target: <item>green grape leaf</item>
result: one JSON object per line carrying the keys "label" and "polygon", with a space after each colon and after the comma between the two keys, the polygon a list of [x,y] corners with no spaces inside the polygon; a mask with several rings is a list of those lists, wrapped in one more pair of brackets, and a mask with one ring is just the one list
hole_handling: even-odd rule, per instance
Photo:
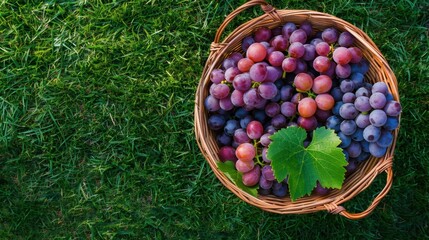
{"label": "green grape leaf", "polygon": [[289,191],[292,202],[305,195],[309,195],[315,187],[318,181],[324,188],[336,188],[340,189],[345,178],[345,175],[347,162],[341,148],[338,147],[341,141],[334,131],[324,127],[318,128],[314,131],[311,143],[305,149],[303,142],[307,137],[307,133],[303,128],[293,127],[289,127],[280,130],[271,136],[272,143],[268,147],[267,157],[271,160],[271,164],[276,180],[281,181],[288,177]]}
{"label": "green grape leaf", "polygon": [[226,161],[224,162],[218,162],[217,165],[218,169],[222,171],[234,184],[244,191],[248,193],[253,196],[257,197],[257,190],[258,186],[250,187],[247,186],[243,184],[242,179],[242,173],[239,172],[235,169],[234,162],[230,161]]}

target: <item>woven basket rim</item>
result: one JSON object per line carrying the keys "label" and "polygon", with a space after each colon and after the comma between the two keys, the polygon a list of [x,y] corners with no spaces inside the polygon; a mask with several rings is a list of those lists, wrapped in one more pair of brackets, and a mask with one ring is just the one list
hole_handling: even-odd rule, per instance
{"label": "woven basket rim", "polygon": [[[206,120],[207,114],[203,102],[208,93],[208,87],[210,83],[209,75],[212,70],[219,67],[223,59],[240,46],[241,40],[259,27],[264,26],[272,28],[288,22],[299,24],[306,20],[310,22],[317,31],[328,26],[334,27],[342,31],[349,31],[356,39],[356,45],[362,49],[365,57],[370,63],[370,69],[367,76],[371,82],[378,81],[386,82],[395,100],[399,101],[399,95],[396,77],[376,45],[367,34],[355,26],[341,19],[329,14],[310,10],[277,10],[273,8],[262,8],[266,13],[242,24],[231,32],[222,42],[217,42],[219,35],[211,45],[211,51],[204,68],[197,89],[195,99],[194,120],[196,139],[202,153],[216,176],[222,183],[226,187],[242,200],[263,210],[281,214],[298,214],[315,212],[323,210],[340,214],[351,219],[363,218],[373,211],[378,203],[387,193],[390,189],[393,175],[392,168],[394,150],[399,128],[393,132],[394,140],[384,157],[380,158],[372,157],[361,164],[357,171],[347,177],[341,190],[334,190],[325,196],[309,196],[301,198],[292,203],[289,198],[279,198],[268,196],[262,196],[254,197],[239,188],[222,172],[218,169],[216,164],[219,160],[217,153],[218,147],[211,132],[208,128]],[[366,211],[359,214],[348,213],[341,205],[351,199],[371,185],[374,179],[383,172],[387,172],[387,181],[384,188]],[[262,1],[254,1],[259,3]]]}

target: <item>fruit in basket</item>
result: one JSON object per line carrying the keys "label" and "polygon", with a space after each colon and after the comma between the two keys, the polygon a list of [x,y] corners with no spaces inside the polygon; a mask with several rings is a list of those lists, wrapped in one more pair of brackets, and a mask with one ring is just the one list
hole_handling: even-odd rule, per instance
{"label": "fruit in basket", "polygon": [[[356,169],[358,164],[371,156],[378,157],[383,156],[393,141],[392,131],[398,127],[399,123],[398,117],[402,109],[400,103],[394,100],[387,85],[383,82],[372,84],[364,81],[369,65],[359,48],[354,45],[354,36],[348,32],[340,32],[332,27],[315,32],[308,21],[301,24],[285,23],[278,32],[265,27],[258,28],[254,34],[243,39],[241,48],[245,54],[234,52],[224,59],[220,68],[213,70],[210,75],[211,84],[209,94],[203,103],[209,113],[208,125],[215,133],[220,150],[218,154],[221,161],[218,166],[224,172],[242,189],[252,194],[256,194],[255,187],[260,194],[272,194],[278,197],[290,196],[293,201],[307,194],[326,192],[331,188],[341,188],[344,177]],[[300,176],[296,167],[304,170]],[[335,151],[334,158],[328,156]]]}

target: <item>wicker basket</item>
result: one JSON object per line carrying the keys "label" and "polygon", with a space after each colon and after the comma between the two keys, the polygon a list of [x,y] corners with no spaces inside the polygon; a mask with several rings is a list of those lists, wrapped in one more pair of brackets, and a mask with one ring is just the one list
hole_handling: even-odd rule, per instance
{"label": "wicker basket", "polygon": [[[201,151],[218,179],[230,190],[244,201],[263,210],[281,214],[303,214],[326,210],[331,213],[339,214],[350,219],[360,219],[370,214],[391,188],[393,175],[392,168],[393,154],[399,129],[394,130],[394,141],[383,158],[372,157],[362,163],[354,173],[347,177],[343,185],[342,189],[330,191],[329,195],[321,196],[307,196],[291,202],[290,198],[279,198],[272,196],[262,196],[254,197],[240,189],[224,174],[217,167],[218,157],[217,153],[219,148],[216,142],[214,134],[208,127],[207,123],[208,113],[204,106],[204,100],[208,95],[208,91],[210,84],[210,74],[213,69],[219,68],[223,60],[232,52],[241,50],[241,40],[245,37],[250,35],[258,28],[264,26],[270,28],[280,26],[287,22],[299,24],[306,20],[311,22],[315,30],[320,30],[329,27],[334,27],[341,31],[348,31],[356,38],[355,45],[362,49],[364,57],[369,61],[370,67],[366,77],[371,83],[382,81],[386,83],[395,100],[399,101],[399,97],[396,77],[378,48],[374,43],[364,32],[348,22],[328,14],[307,10],[277,10],[262,0],[251,0],[233,11],[224,21],[218,29],[210,49],[210,53],[203,71],[196,93],[194,118],[196,139]],[[349,213],[341,204],[351,199],[368,187],[378,175],[383,172],[387,173],[386,185],[366,210],[360,213]],[[236,15],[249,8],[257,5],[261,6],[265,14],[249,21],[236,28],[221,43],[220,38],[225,28]]]}

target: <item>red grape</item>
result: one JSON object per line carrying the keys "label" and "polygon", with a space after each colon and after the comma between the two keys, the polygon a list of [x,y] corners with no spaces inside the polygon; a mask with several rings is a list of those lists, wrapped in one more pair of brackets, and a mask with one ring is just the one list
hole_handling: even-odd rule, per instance
{"label": "red grape", "polygon": [[317,105],[315,100],[309,97],[305,97],[307,98],[304,98],[298,102],[298,111],[300,115],[301,116],[306,118],[310,117],[314,115],[317,109]]}

